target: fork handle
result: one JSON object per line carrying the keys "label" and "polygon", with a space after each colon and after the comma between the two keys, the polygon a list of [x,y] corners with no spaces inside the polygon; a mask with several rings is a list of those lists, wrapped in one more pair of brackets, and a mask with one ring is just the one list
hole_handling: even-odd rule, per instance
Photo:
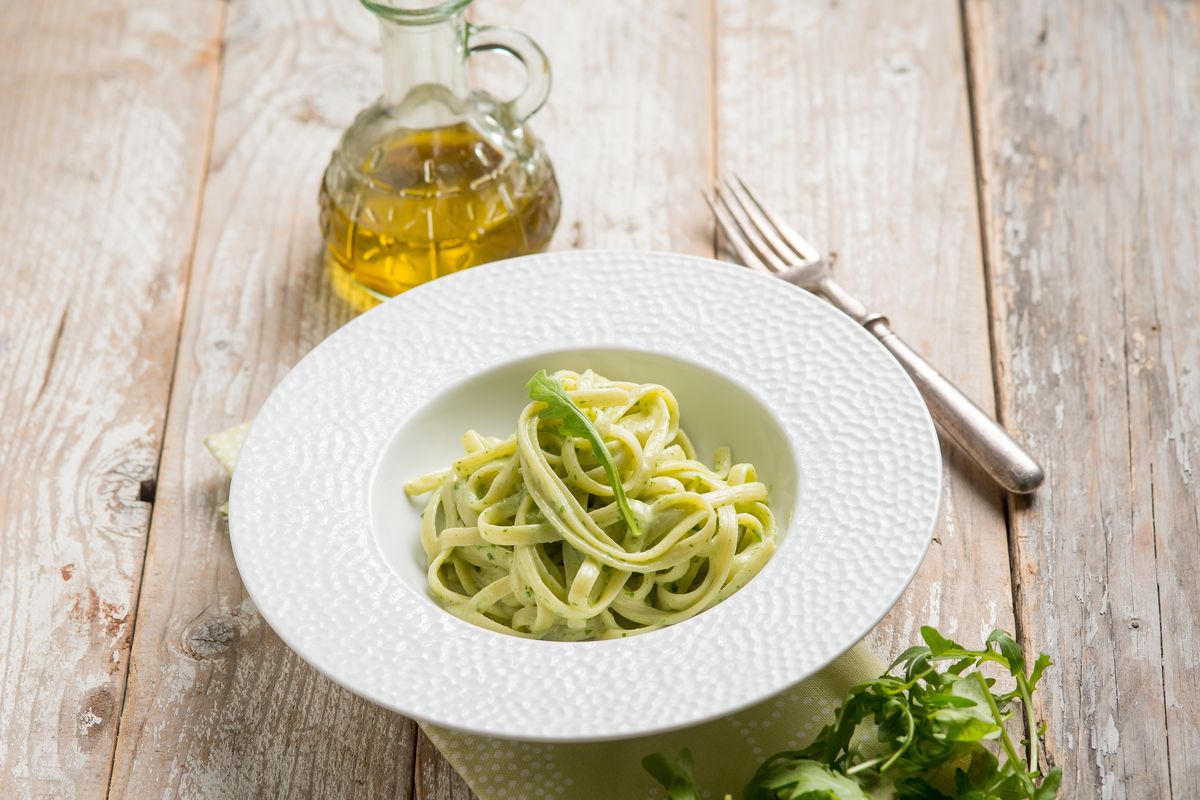
{"label": "fork handle", "polygon": [[887,319],[879,315],[869,315],[861,322],[892,354],[906,370],[923,396],[934,418],[946,434],[1006,490],[1018,494],[1030,494],[1042,483],[1044,476],[1043,468],[1003,427],[984,412],[943,375],[910,347],[891,330]]}

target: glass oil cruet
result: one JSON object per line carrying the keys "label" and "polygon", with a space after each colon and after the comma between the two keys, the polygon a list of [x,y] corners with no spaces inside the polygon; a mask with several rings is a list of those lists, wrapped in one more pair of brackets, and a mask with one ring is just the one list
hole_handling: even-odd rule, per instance
{"label": "glass oil cruet", "polygon": [[[429,7],[430,0],[361,0],[379,18],[384,69],[384,96],[359,114],[343,136],[325,172],[320,193],[320,221],[335,287],[344,293],[387,298],[437,277],[490,261],[539,251],[547,245],[560,216],[560,195],[552,166],[540,143],[524,125],[546,100],[550,84],[549,66],[543,51],[526,35],[509,29],[471,26],[462,15],[472,0],[451,0]],[[501,51],[525,64],[528,84],[514,100],[500,101],[484,91],[469,89],[467,58],[480,51]]]}

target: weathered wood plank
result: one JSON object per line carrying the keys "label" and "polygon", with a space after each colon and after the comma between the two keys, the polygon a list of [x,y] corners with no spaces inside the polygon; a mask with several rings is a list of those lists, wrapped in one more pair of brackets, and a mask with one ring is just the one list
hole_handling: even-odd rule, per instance
{"label": "weathered wood plank", "polygon": [[[657,0],[652,4],[628,0],[574,0],[571,4],[546,0],[492,0],[474,8],[477,23],[515,26],[533,36],[546,51],[553,69],[554,88],[547,106],[531,122],[555,163],[564,198],[563,217],[551,249],[592,248],[641,248],[713,255],[708,213],[698,190],[712,173],[711,21],[707,5],[689,0]],[[465,786],[430,742],[419,741],[417,798],[460,798]]]}
{"label": "weathered wood plank", "polygon": [[[985,409],[993,408],[993,389],[970,125],[957,3],[948,0],[880,4],[858,0],[826,4],[766,0],[718,2],[718,151],[723,170],[736,170],[815,243],[836,254],[836,271],[847,286],[891,318],[895,328]],[[934,541],[916,580],[868,640],[880,654],[894,654],[918,640],[919,626],[930,623],[967,641],[978,642],[994,627],[1012,628],[1013,620],[1005,521],[999,491],[967,459],[945,446],[946,476],[942,513]]]}
{"label": "weathered wood plank", "polygon": [[113,797],[171,796],[200,798],[257,796],[410,797],[416,728],[410,721],[360,700],[320,676],[286,648],[260,619],[240,584],[219,510],[229,481],[202,446],[203,437],[251,417],[287,370],[308,350],[353,314],[330,290],[321,268],[316,198],[321,173],[341,130],[377,90],[377,56],[371,52],[373,33],[365,12],[340,2],[296,3],[248,0],[229,5],[217,123],[166,434],[127,694],[111,787]]}
{"label": "weathered wood plank", "polygon": [[706,207],[697,190],[712,168],[711,21],[706,4],[679,0],[660,0],[650,5],[636,0],[575,0],[569,4],[550,0],[490,0],[474,8],[476,22],[517,27],[534,37],[550,57],[554,84],[548,104],[530,123],[553,159],[564,198],[563,216],[551,249],[629,248],[671,251],[711,256],[713,251]]}
{"label": "weathered wood plank", "polygon": [[1195,552],[1200,543],[1200,507],[1193,465],[1200,463],[1200,158],[1200,9],[1195,3],[970,2],[966,7],[979,145],[981,182],[1003,415],[1044,454],[1051,485],[1030,503],[1012,507],[1020,626],[1026,642],[1050,651],[1058,667],[1040,697],[1040,711],[1049,722],[1050,759],[1065,771],[1066,797],[1200,797],[1200,693],[1193,678],[1200,658],[1200,577]]}
{"label": "weathered wood plank", "polygon": [[55,2],[6,4],[0,24],[0,240],[0,275],[0,561],[0,797],[99,796],[107,784],[128,662],[131,613],[136,603],[150,513],[141,482],[154,481],[215,96],[221,5],[211,1],[171,7],[139,0],[90,5]]}

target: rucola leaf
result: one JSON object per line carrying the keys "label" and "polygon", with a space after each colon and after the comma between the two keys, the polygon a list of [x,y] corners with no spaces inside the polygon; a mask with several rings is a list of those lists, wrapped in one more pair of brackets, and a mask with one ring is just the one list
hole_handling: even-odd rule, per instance
{"label": "rucola leaf", "polygon": [[937,656],[954,649],[962,650],[963,648],[955,642],[941,635],[937,630],[930,626],[923,626],[921,629],[921,635],[931,650],[933,655]]}
{"label": "rucola leaf", "polygon": [[1007,632],[997,629],[990,634],[985,641],[985,646],[989,646],[994,643],[998,645],[1000,653],[1006,661],[1011,675],[1024,674],[1024,657],[1021,648]]}
{"label": "rucola leaf", "polygon": [[[1013,716],[1012,703],[1024,705],[1027,726],[1036,726],[1030,707],[1030,692],[1051,661],[1044,655],[1039,656],[1028,679],[1024,676],[1025,656],[1013,638],[1002,631],[993,632],[982,650],[969,650],[927,626],[920,631],[928,646],[909,648],[888,670],[903,666],[904,678],[889,674],[852,686],[831,724],[823,728],[814,741],[802,750],[781,752],[765,761],[745,789],[744,800],[863,800],[872,796],[905,800],[1053,800],[1057,797],[1062,775],[1057,768],[1043,775],[1038,767],[1035,748],[1031,745],[1028,762],[1021,758],[1004,724]],[[982,665],[1001,662],[1016,676],[1017,690],[1006,694],[995,694],[994,682],[979,671]],[[671,787],[676,775],[667,771],[668,759],[646,760],[646,767],[663,785]],[[931,662],[954,662],[945,672],[932,669]],[[670,793],[671,800],[696,796]]]}
{"label": "rucola leaf", "polygon": [[680,752],[679,756],[673,759],[661,753],[656,753],[646,756],[642,762],[644,769],[668,790],[668,800],[699,800],[699,795],[694,776],[691,751],[685,748]]}
{"label": "rucola leaf", "polygon": [[591,421],[570,398],[559,382],[541,369],[527,384],[530,399],[546,404],[539,414],[542,419],[560,421],[562,433],[588,441],[595,456],[599,461],[612,488],[617,505],[631,535],[638,536],[640,531],[624,490],[619,472],[602,438]]}

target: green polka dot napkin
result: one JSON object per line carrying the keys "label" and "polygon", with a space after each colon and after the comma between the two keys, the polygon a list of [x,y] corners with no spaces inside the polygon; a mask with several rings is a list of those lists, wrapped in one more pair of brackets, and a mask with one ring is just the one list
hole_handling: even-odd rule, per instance
{"label": "green polka dot napkin", "polygon": [[[510,741],[464,734],[426,724],[422,728],[482,800],[622,800],[629,798],[662,798],[665,791],[642,770],[641,760],[650,753],[661,751],[673,755],[686,746],[693,753],[698,784],[705,788],[704,797],[721,798],[725,792],[738,796],[763,759],[781,750],[796,749],[808,743],[833,716],[833,712],[851,686],[879,675],[885,666],[861,643],[822,671],[781,694],[741,712],[691,728],[635,739],[589,744],[553,744]],[[231,475],[251,424],[247,423],[205,439],[205,445]]]}

